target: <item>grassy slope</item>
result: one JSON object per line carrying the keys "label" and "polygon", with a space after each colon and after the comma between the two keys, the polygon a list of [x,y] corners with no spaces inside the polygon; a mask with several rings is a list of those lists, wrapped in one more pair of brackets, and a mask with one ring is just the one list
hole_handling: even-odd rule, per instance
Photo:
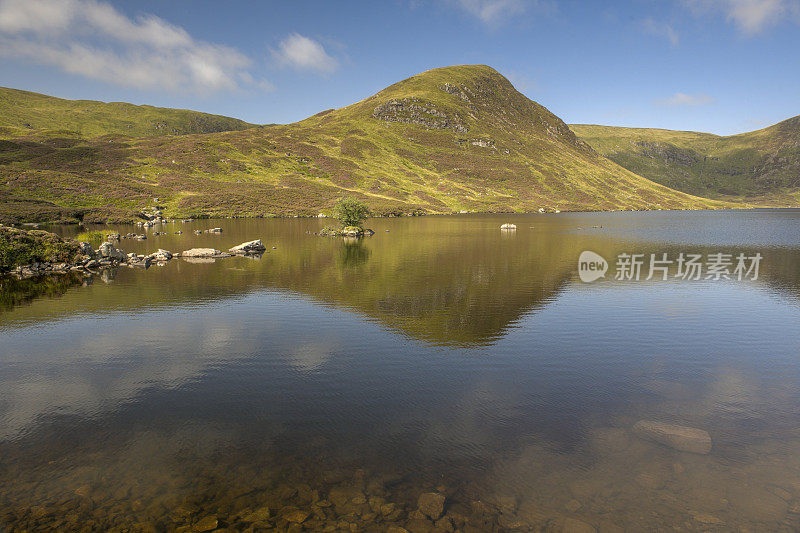
{"label": "grassy slope", "polygon": [[78,135],[24,135],[0,141],[0,201],[5,205],[6,221],[83,216],[88,220],[125,219],[157,198],[171,216],[254,216],[309,214],[329,210],[342,195],[359,196],[378,212],[524,211],[540,209],[588,210],[686,208],[713,208],[722,204],[673,191],[641,177],[598,155],[553,114],[516,91],[506,79],[487,66],[460,66],[431,70],[403,81],[351,106],[321,113],[294,124],[208,134],[138,138],[110,136],[88,140]]}
{"label": "grassy slope", "polygon": [[724,137],[703,133],[652,129],[624,128],[590,125],[571,125],[572,130],[600,153],[638,174],[673,188],[701,196],[722,197],[735,197],[779,205],[800,205],[800,117],[796,117],[764,129],[738,135]]}
{"label": "grassy slope", "polygon": [[60,132],[73,132],[87,138],[110,134],[119,134],[133,137],[172,134],[204,133],[246,129],[252,125],[238,119],[186,110],[161,108],[145,105],[141,106],[125,103],[108,103],[85,100],[67,100],[36,93],[0,87],[0,130],[4,136],[26,135],[48,132],[56,135]]}

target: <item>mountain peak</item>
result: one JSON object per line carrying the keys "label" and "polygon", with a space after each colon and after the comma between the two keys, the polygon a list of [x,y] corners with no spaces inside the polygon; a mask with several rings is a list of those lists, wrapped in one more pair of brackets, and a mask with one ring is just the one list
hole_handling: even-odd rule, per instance
{"label": "mountain peak", "polygon": [[462,143],[466,141],[492,145],[517,143],[520,135],[550,142],[565,143],[572,148],[582,152],[591,152],[590,148],[576,137],[564,122],[545,108],[522,94],[498,71],[486,65],[457,65],[431,69],[402,80],[355,104],[307,119],[309,124],[329,125],[336,122],[367,121],[414,125],[431,131],[444,130],[457,136],[450,142]]}
{"label": "mountain peak", "polygon": [[451,130],[457,134],[478,137],[478,142],[485,142],[493,145],[503,140],[508,144],[521,135],[552,141],[562,142],[580,151],[592,151],[589,147],[577,138],[563,121],[539,104],[531,100],[515,89],[511,82],[496,70],[486,65],[458,65],[431,69],[396,83],[350,108],[382,121],[412,124],[433,130]]}
{"label": "mountain peak", "polygon": [[408,97],[426,95],[439,101],[442,92],[458,96],[465,102],[469,101],[469,93],[484,92],[488,90],[505,92],[512,91],[516,92],[511,83],[495,69],[485,65],[457,65],[431,69],[405,79],[392,85],[375,95],[377,97],[393,96],[397,94]]}
{"label": "mountain peak", "polygon": [[401,85],[414,81],[423,83],[434,84],[461,82],[465,82],[473,80],[490,78],[499,83],[505,83],[510,84],[506,78],[495,69],[487,65],[474,64],[472,65],[454,65],[429,69],[399,82],[390,87]]}

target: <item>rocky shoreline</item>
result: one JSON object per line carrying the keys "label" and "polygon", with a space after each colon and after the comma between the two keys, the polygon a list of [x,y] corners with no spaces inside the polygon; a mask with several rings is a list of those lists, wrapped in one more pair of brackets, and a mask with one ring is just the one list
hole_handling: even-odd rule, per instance
{"label": "rocky shoreline", "polygon": [[[96,250],[87,242],[63,239],[52,233],[36,229],[27,230],[0,225],[0,275],[9,274],[19,279],[29,279],[42,276],[75,273],[91,278],[105,270],[126,267],[147,269],[152,265],[163,266],[174,258],[181,258],[191,262],[203,262],[235,256],[258,256],[267,252],[267,248],[260,239],[241,243],[225,251],[212,248],[194,248],[176,252],[160,248],[154,252],[147,254],[127,253],[116,246],[123,240],[145,241],[147,234],[109,232],[104,237],[104,241]],[[325,227],[316,236],[359,237],[374,235],[374,230],[353,226],[340,229]],[[136,224],[144,228],[175,221],[160,217],[160,212],[153,212],[150,220]],[[218,226],[202,230],[193,230],[194,234],[221,234],[224,230]],[[164,235],[168,233],[156,231],[151,235]],[[175,231],[177,236],[183,231]]]}
{"label": "rocky shoreline", "polygon": [[[2,227],[2,249],[3,259],[9,274],[19,279],[28,279],[41,276],[65,274],[72,272],[82,274],[86,277],[91,277],[105,270],[123,267],[148,269],[153,264],[162,266],[174,258],[211,260],[236,256],[259,256],[267,251],[266,247],[260,239],[245,242],[231,248],[227,251],[222,251],[212,248],[194,248],[175,253],[161,248],[149,254],[126,253],[115,245],[122,238],[130,238],[137,239],[138,235],[121,237],[118,233],[110,233],[105,241],[95,250],[89,243],[64,240],[54,234],[37,230],[27,231]],[[14,262],[29,256],[32,260],[10,267]],[[222,233],[221,228],[212,228],[209,233]]]}

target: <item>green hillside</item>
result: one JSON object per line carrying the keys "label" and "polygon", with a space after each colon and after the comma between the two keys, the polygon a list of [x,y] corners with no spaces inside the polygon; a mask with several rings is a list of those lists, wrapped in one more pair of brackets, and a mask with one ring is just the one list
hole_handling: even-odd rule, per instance
{"label": "green hillside", "polygon": [[348,107],[325,111],[298,123],[205,134],[135,138],[130,135],[89,139],[79,135],[17,135],[0,142],[0,199],[4,221],[43,220],[76,217],[88,220],[126,220],[158,198],[168,216],[235,216],[312,215],[329,210],[345,194],[363,199],[378,213],[479,211],[592,210],[687,208],[715,208],[724,204],[676,192],[641,177],[600,156],[548,110],[523,96],[501,75],[487,66],[458,66],[431,70],[407,79]]}
{"label": "green hillside", "polygon": [[718,136],[705,133],[589,125],[571,125],[573,131],[600,153],[635,173],[672,188],[693,194],[711,197],[738,197],[763,200],[768,203],[777,203],[785,205],[800,205],[800,117],[796,117],[758,131],[731,136]]}
{"label": "green hillside", "polygon": [[6,137],[48,132],[73,132],[87,138],[111,134],[118,134],[134,137],[173,134],[204,133],[246,129],[253,126],[238,119],[186,110],[170,109],[116,102],[112,103],[84,100],[67,100],[36,93],[0,87],[0,133]]}

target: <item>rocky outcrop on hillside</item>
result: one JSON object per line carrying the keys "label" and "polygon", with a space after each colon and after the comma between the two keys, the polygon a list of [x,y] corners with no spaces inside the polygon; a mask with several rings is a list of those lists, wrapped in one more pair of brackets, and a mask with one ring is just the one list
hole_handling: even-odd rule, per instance
{"label": "rocky outcrop on hillside", "polygon": [[465,133],[469,130],[463,123],[460,117],[454,114],[448,114],[438,109],[434,104],[412,97],[413,98],[392,99],[376,107],[373,113],[373,117],[388,122],[399,122],[417,125],[430,129],[450,129],[460,133]]}
{"label": "rocky outcrop on hillside", "polygon": [[690,166],[703,159],[697,153],[691,150],[679,148],[671,144],[667,143],[640,141],[636,141],[635,145],[641,148],[641,153],[646,157],[663,160],[669,163]]}
{"label": "rocky outcrop on hillside", "polygon": [[470,101],[470,97],[469,95],[470,91],[468,87],[464,86],[459,87],[451,83],[447,82],[442,85],[441,89],[445,92],[455,95],[459,96],[462,100],[469,103]]}

